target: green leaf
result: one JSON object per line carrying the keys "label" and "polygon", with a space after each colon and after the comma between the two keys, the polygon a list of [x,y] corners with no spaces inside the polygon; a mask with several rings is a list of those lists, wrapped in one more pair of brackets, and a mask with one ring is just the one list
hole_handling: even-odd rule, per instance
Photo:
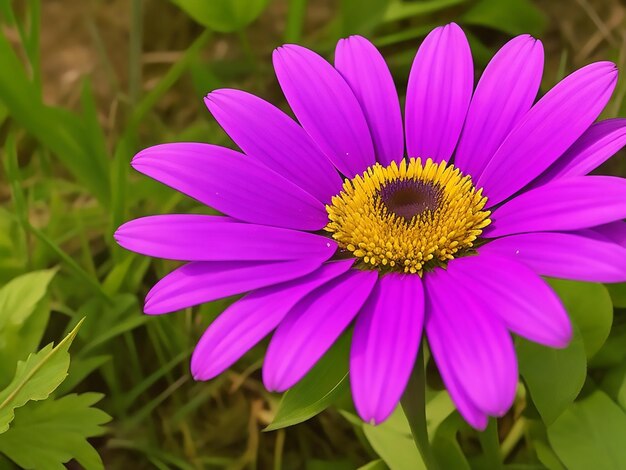
{"label": "green leaf", "polygon": [[51,270],[36,271],[15,278],[0,289],[0,332],[11,325],[21,325],[33,312],[36,306],[46,293],[48,285],[55,274],[57,270],[53,269]]}
{"label": "green leaf", "polygon": [[14,418],[15,409],[20,407],[32,400],[45,400],[59,385],[66,378],[70,360],[68,350],[80,327],[81,321],[55,348],[51,343],[38,352],[30,355],[27,360],[18,362],[15,375],[11,383],[0,394],[0,433],[6,432]]}
{"label": "green leaf", "polygon": [[624,376],[624,378],[620,387],[618,391],[617,400],[618,404],[620,405],[622,409],[626,411],[626,376]]}
{"label": "green leaf", "polygon": [[379,459],[372,461],[358,468],[358,470],[387,470],[388,468],[384,461],[380,459]]}
{"label": "green leaf", "polygon": [[102,435],[105,431],[102,425],[110,421],[110,417],[104,412],[92,406],[104,396],[96,393],[86,393],[79,395],[73,394],[57,399],[51,399],[38,403],[30,403],[16,412],[15,420],[10,429],[0,436],[0,451],[21,467],[27,469],[64,469],[63,464],[75,458],[85,469],[104,469],[103,463],[97,452],[88,442],[87,438]]}
{"label": "green leaf", "polygon": [[215,31],[227,33],[241,30],[251,23],[261,14],[270,0],[171,0],[188,14],[192,18],[199,23]]}
{"label": "green leaf", "polygon": [[426,469],[422,459],[412,438],[407,420],[400,407],[398,406],[392,415],[385,421],[379,425],[375,426],[365,423],[363,425],[364,434],[374,450],[385,462],[391,470],[417,470]]}
{"label": "green leaf", "polygon": [[559,296],[572,320],[576,325],[581,333],[588,359],[592,358],[606,341],[610,333],[613,320],[613,307],[609,293],[606,287],[602,284],[588,283],[556,279],[551,279],[549,283]]}
{"label": "green leaf", "polygon": [[537,36],[541,34],[545,28],[547,20],[543,12],[539,9],[529,0],[480,0],[469,10],[461,17],[461,21],[466,24],[478,25],[487,27],[513,35],[525,34],[526,33]]}
{"label": "green leaf", "polygon": [[395,0],[390,4],[385,13],[384,20],[385,22],[389,22],[406,19],[438,11],[468,1],[466,0],[431,0],[407,2],[399,0]]}
{"label": "green leaf", "polygon": [[570,406],[548,429],[548,437],[551,445],[560,459],[569,470],[586,470],[590,469],[621,470],[626,468],[626,447],[624,443],[624,433],[626,429],[626,415],[607,395],[600,391],[596,391],[588,397]]}
{"label": "green leaf", "polygon": [[540,440],[533,440],[533,445],[539,460],[548,470],[565,470],[562,464],[552,449],[544,442]]}
{"label": "green leaf", "polygon": [[389,0],[371,0],[367,2],[367,7],[364,9],[362,0],[341,0],[340,4],[341,20],[341,31],[343,36],[347,36],[353,34],[368,34],[377,26],[381,23],[383,16],[389,5]]}
{"label": "green leaf", "polygon": [[440,468],[446,469],[465,470],[470,470],[470,466],[458,442],[457,437],[460,428],[465,426],[463,420],[458,413],[454,413],[445,419],[438,428],[432,443],[432,448]]}
{"label": "green leaf", "polygon": [[56,269],[37,271],[16,277],[0,289],[0,358],[0,387],[6,386],[15,370],[16,361],[25,359],[27,355],[38,347],[45,329],[49,316],[49,309],[46,296],[48,286],[56,272]]}
{"label": "green leaf", "polygon": [[555,349],[517,338],[517,351],[520,373],[524,378],[532,399],[544,422],[550,424],[571,404],[581,390],[586,378],[586,359],[583,341],[580,334],[574,324],[574,338],[568,347],[564,349]]}
{"label": "green leaf", "polygon": [[626,283],[619,283],[617,284],[609,284],[605,287],[607,287],[611,297],[613,303],[616,308],[626,308]]}
{"label": "green leaf", "polygon": [[348,390],[348,356],[350,344],[350,334],[343,334],[325,355],[305,377],[283,395],[276,414],[273,421],[264,431],[271,431],[303,422],[318,414],[331,405],[341,392]]}

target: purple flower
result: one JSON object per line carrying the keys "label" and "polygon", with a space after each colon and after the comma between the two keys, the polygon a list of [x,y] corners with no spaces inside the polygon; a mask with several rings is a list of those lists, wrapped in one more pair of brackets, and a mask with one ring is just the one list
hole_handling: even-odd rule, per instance
{"label": "purple flower", "polygon": [[239,90],[217,89],[205,98],[209,110],[244,153],[202,143],[163,144],[141,151],[131,164],[137,170],[221,212],[225,215],[164,215],[141,218],[121,226],[115,237],[124,248],[150,256],[189,262],[159,281],[146,296],[145,313],[160,314],[246,292],[206,330],[193,355],[191,367],[197,381],[216,377],[274,329],[262,371],[267,389],[283,392],[299,381],[353,322],[350,377],[356,409],[364,420],[378,423],[386,419],[400,399],[414,364],[423,328],[438,369],[460,413],[475,428],[484,429],[488,416],[503,416],[514,402],[518,373],[511,332],[541,344],[559,348],[568,345],[573,330],[562,304],[540,275],[597,282],[626,281],[626,181],[610,176],[586,176],[626,143],[626,119],[613,119],[593,124],[611,96],[618,76],[614,63],[593,63],[568,76],[534,104],[544,67],[542,42],[526,35],[513,38],[492,59],[475,89],[472,57],[465,34],[455,23],[433,30],[419,48],[409,77],[403,126],[400,105],[392,77],[380,53],[365,38],[354,36],[338,42],[334,67],[312,51],[296,45],[280,46],[273,55],[276,77],[300,125],[266,101]]}

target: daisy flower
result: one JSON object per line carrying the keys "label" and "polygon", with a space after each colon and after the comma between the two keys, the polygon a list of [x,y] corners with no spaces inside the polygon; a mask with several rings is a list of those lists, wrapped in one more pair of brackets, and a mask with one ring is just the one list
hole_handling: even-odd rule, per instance
{"label": "daisy flower", "polygon": [[484,429],[489,416],[503,416],[512,405],[519,379],[511,333],[557,349],[566,346],[573,335],[570,321],[559,299],[541,276],[600,282],[626,281],[625,219],[626,215],[626,182],[618,177],[586,175],[626,144],[626,119],[595,122],[615,88],[618,73],[613,62],[595,62],[569,75],[535,103],[543,71],[543,44],[526,34],[512,39],[492,58],[475,88],[472,56],[465,34],[455,23],[433,30],[420,45],[409,76],[403,122],[399,99],[389,70],[377,48],[359,35],[338,41],[333,65],[314,52],[294,44],[275,49],[273,62],[278,81],[298,122],[264,100],[240,90],[214,90],[205,99],[207,107],[242,152],[203,143],[161,144],[141,151],[132,161],[133,168],[219,211],[222,215],[156,215],[133,220],[120,227],[115,236],[120,246],[145,255],[189,262],[160,280],[146,296],[145,313],[161,314],[244,293],[209,326],[197,345],[190,366],[196,380],[212,379],[273,331],[263,366],[263,382],[270,391],[284,391],[299,382],[345,330],[353,326],[349,379],[357,412],[368,422],[381,423],[397,405],[411,374],[423,332],[444,383],[461,415],[476,429]]}

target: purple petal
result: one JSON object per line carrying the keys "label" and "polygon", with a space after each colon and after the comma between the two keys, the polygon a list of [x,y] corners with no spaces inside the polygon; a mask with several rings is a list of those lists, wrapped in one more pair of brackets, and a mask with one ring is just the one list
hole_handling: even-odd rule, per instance
{"label": "purple petal", "polygon": [[515,235],[496,239],[481,247],[478,251],[482,254],[494,253],[517,259],[541,275],[567,279],[595,282],[626,282],[626,248],[610,241],[571,233],[554,233],[546,232]]}
{"label": "purple petal", "polygon": [[539,89],[543,71],[544,59],[543,46],[541,42],[528,35],[522,35],[511,40],[500,49],[487,66],[474,92],[453,163],[466,174],[471,174],[476,181],[501,144],[510,132],[531,107]]}
{"label": "purple petal", "polygon": [[457,144],[470,102],[473,86],[473,65],[471,53],[466,36],[458,25],[453,23],[434,29],[425,39],[419,49],[412,65],[407,88],[405,117],[407,156],[414,157],[430,158],[436,161],[449,160]]}
{"label": "purple petal", "polygon": [[[463,418],[474,428],[480,431],[484,431],[488,423],[488,417],[486,413],[477,408],[469,398],[461,383],[459,381],[455,371],[451,364],[446,352],[446,345],[434,335],[432,341],[429,337],[429,346],[434,360],[446,388],[452,400]],[[430,310],[427,303],[426,312]]]}
{"label": "purple petal", "polygon": [[351,351],[350,371],[353,399],[359,414],[364,421],[377,424],[385,420],[398,404],[413,368],[422,332],[424,311],[424,297],[422,284],[419,276],[409,275],[387,274],[380,279],[356,320]]}
{"label": "purple petal", "polygon": [[269,345],[263,368],[263,382],[269,391],[283,391],[294,385],[308,372],[344,331],[360,310],[376,283],[377,275],[374,271],[351,270],[335,280],[321,287],[307,296],[290,311],[278,327]]}
{"label": "purple petal", "polygon": [[241,260],[256,261],[287,260],[309,258],[330,258],[336,249],[336,242],[326,237],[305,232],[267,226],[236,222],[226,217],[199,215],[158,215],[136,219],[121,226],[115,233],[115,239],[122,247],[145,255],[168,259],[188,261],[236,261]]}
{"label": "purple petal", "polygon": [[381,54],[371,42],[360,36],[352,36],[338,42],[335,52],[335,66],[350,86],[361,106],[368,124],[374,146],[377,161],[386,166],[393,161],[400,162],[404,154],[404,139],[400,106],[397,92],[390,72]]}
{"label": "purple petal", "polygon": [[560,300],[547,283],[528,267],[510,258],[493,254],[482,253],[478,256],[464,257],[450,261],[447,272],[478,299],[493,316],[499,316],[509,330],[532,341],[553,347],[561,348],[567,346],[572,336],[572,328],[570,320]]}
{"label": "purple petal", "polygon": [[319,230],[327,224],[327,215],[323,204],[314,197],[280,175],[251,158],[234,151],[209,144],[189,143],[161,144],[145,149],[136,155],[131,164],[138,171],[151,177],[227,215],[248,222],[304,230]]}
{"label": "purple petal", "polygon": [[617,82],[617,71],[615,65],[609,62],[598,62],[582,68],[565,78],[544,96],[519,122],[500,146],[478,180],[477,186],[484,188],[484,193],[489,199],[487,205],[492,206],[504,200],[525,186],[545,170],[574,143],[598,116],[608,101]]}
{"label": "purple petal", "polygon": [[595,227],[594,226],[591,230],[620,245],[626,248],[626,222],[621,221],[614,222]]}
{"label": "purple petal", "polygon": [[306,131],[339,170],[346,176],[351,178],[363,172],[366,168],[375,163],[374,149],[366,120],[356,97],[342,76],[327,61],[317,54],[305,48],[295,45],[286,45],[275,50],[273,56],[274,68],[282,90],[294,113]]}
{"label": "purple petal", "polygon": [[626,144],[626,119],[618,118],[602,121],[594,124],[544,173],[532,184],[536,186],[545,184],[557,178],[568,176],[577,176],[586,175],[606,161]]}
{"label": "purple petal", "polygon": [[277,285],[255,290],[230,306],[208,327],[195,348],[191,362],[191,370],[196,380],[208,380],[217,376],[233,364],[277,326],[293,306],[311,291],[344,273],[353,265],[353,259],[324,264],[312,273],[300,278]]}
{"label": "purple petal", "polygon": [[530,190],[517,196],[495,210],[491,217],[493,222],[485,231],[485,236],[490,238],[525,232],[573,230],[590,227],[618,220],[626,217],[626,179],[607,176],[578,176],[555,180],[548,184]]}
{"label": "purple petal", "polygon": [[258,159],[264,164],[305,190],[323,202],[328,203],[332,197],[341,191],[342,181],[332,164],[303,129],[287,115],[271,104],[253,95],[239,90],[223,89],[211,92],[205,99],[205,103],[215,118],[228,134],[245,153]]}
{"label": "purple petal", "polygon": [[458,385],[477,409],[489,415],[502,416],[507,412],[514,400],[518,378],[517,364],[512,340],[507,330],[499,318],[488,313],[484,304],[462,287],[464,280],[458,281],[443,269],[438,269],[425,275],[426,294],[428,298],[426,314],[426,328],[429,344],[434,357],[438,365],[441,360],[449,367],[439,371],[448,383],[455,380]]}
{"label": "purple petal", "polygon": [[261,262],[241,261],[191,262],[173,271],[160,280],[147,294],[144,308],[144,312],[148,314],[159,314],[171,312],[203,303],[283,282],[300,277],[313,271],[321,265],[324,259],[308,259],[289,261]]}

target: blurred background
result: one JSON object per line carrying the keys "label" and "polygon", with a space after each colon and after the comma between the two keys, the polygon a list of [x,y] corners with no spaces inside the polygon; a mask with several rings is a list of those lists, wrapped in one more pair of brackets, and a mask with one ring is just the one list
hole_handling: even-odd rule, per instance
{"label": "blurred background", "polygon": [[[55,468],[67,461],[70,468],[160,468],[305,469],[401,468],[380,451],[393,436],[375,436],[353,420],[349,392],[345,386],[315,408],[319,412],[331,403],[339,404],[297,426],[262,432],[274,419],[282,397],[265,392],[260,379],[264,343],[248,354],[231,370],[209,383],[194,383],[189,371],[189,356],[202,331],[232,299],[160,317],[145,317],[140,310],[148,287],[173,268],[175,263],[133,255],[116,247],[111,234],[122,222],[139,216],[172,212],[207,213],[196,202],[133,172],[128,164],[135,152],[150,145],[173,141],[195,141],[234,146],[206,110],[201,97],[215,88],[229,87],[247,90],[287,109],[271,68],[271,50],[286,42],[300,43],[331,59],[337,39],[354,33],[370,37],[386,57],[403,101],[409,69],[420,40],[434,27],[454,20],[464,28],[471,42],[477,78],[492,54],[512,36],[528,32],[544,41],[546,57],[542,94],[572,70],[596,60],[614,60],[623,71],[626,60],[626,6],[619,0],[57,0],[0,1],[0,287],[0,376],[0,388],[15,386],[16,364],[51,342],[59,343],[84,318],[80,328],[56,349],[33,356],[47,373],[47,382],[24,400],[50,398],[16,408],[12,427],[0,437],[0,468]],[[515,468],[545,468],[549,448],[541,459],[522,430],[506,446],[507,463],[524,462]],[[626,116],[626,84],[623,77],[603,117]],[[505,441],[520,418],[517,410],[500,424],[500,439]],[[0,433],[6,407],[29,387],[12,394],[0,394]],[[616,157],[600,171],[626,176],[623,158]],[[479,443],[468,431],[460,443],[470,457]],[[614,299],[624,295],[614,290]]]}

